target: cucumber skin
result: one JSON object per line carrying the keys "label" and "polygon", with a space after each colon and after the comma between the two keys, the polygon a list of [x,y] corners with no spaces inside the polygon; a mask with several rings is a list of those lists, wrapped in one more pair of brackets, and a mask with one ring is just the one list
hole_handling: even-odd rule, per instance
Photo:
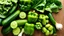
{"label": "cucumber skin", "polygon": [[2,26],[2,18],[0,18],[0,26]]}
{"label": "cucumber skin", "polygon": [[53,27],[53,34],[56,34],[57,31],[55,27]]}
{"label": "cucumber skin", "polygon": [[16,4],[15,7],[14,5],[10,11],[9,11],[8,15],[12,14],[15,10],[16,10],[17,6]]}
{"label": "cucumber skin", "polygon": [[16,20],[16,21],[18,25],[18,26],[22,26],[25,25],[26,22],[27,24],[27,20]]}
{"label": "cucumber skin", "polygon": [[9,23],[10,23],[19,15],[20,11],[18,9],[17,11],[4,20],[3,19],[2,25],[5,26],[9,25]]}
{"label": "cucumber skin", "polygon": [[51,13],[48,14],[49,19],[53,26],[54,25],[55,27],[56,23],[56,22],[53,17]]}
{"label": "cucumber skin", "polygon": [[7,34],[11,32],[12,30],[13,29],[9,26],[10,27],[4,28],[2,30],[2,34]]}

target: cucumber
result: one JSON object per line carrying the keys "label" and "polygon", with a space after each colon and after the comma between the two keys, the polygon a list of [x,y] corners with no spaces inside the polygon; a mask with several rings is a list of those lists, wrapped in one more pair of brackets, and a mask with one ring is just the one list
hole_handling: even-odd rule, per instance
{"label": "cucumber", "polygon": [[9,26],[10,27],[4,28],[2,30],[2,34],[7,34],[11,32],[12,30],[13,29]]}
{"label": "cucumber", "polygon": [[14,29],[13,28],[13,33],[14,35],[18,35],[20,32],[20,28],[18,27]]}
{"label": "cucumber", "polygon": [[55,27],[56,23],[56,22],[51,13],[48,14],[49,18],[49,19],[53,26],[54,25]]}
{"label": "cucumber", "polygon": [[16,21],[18,25],[18,26],[22,26],[25,25],[26,22],[27,24],[27,20],[16,20]]}
{"label": "cucumber", "polygon": [[0,18],[0,27],[2,24],[2,18]]}
{"label": "cucumber", "polygon": [[12,7],[9,12],[8,15],[12,14],[16,9],[17,7],[17,5],[16,5]]}
{"label": "cucumber", "polygon": [[16,21],[12,21],[14,22],[10,22],[12,23],[10,25],[12,29],[18,28],[16,27],[18,26]]}
{"label": "cucumber", "polygon": [[57,30],[55,29],[57,28],[53,27],[53,34],[56,35]]}
{"label": "cucumber", "polygon": [[18,26],[22,26],[26,24],[24,23],[27,23],[27,20],[18,20],[11,22],[11,24],[10,25],[12,29],[14,29],[18,27]]}
{"label": "cucumber", "polygon": [[9,25],[19,14],[20,12],[18,9],[17,11],[4,20],[3,19],[2,25],[5,26]]}
{"label": "cucumber", "polygon": [[19,15],[20,18],[22,19],[26,18],[26,13],[25,12],[21,12]]}

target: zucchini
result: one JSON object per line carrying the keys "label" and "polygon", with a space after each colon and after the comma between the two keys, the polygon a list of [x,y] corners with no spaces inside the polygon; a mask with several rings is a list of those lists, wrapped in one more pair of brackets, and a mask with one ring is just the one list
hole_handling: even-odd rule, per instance
{"label": "zucchini", "polygon": [[56,22],[51,13],[48,14],[49,18],[49,19],[53,26],[54,25],[55,27],[56,23]]}
{"label": "zucchini", "polygon": [[16,20],[16,21],[18,25],[18,26],[22,26],[25,25],[26,22],[27,24],[27,20]]}
{"label": "zucchini", "polygon": [[18,27],[14,29],[13,30],[13,34],[16,35],[17,35],[21,32],[19,27]]}
{"label": "zucchini", "polygon": [[2,30],[2,34],[6,34],[5,35],[11,32],[12,30],[13,29],[9,26],[10,27],[4,28]]}
{"label": "zucchini", "polygon": [[19,15],[20,11],[18,9],[17,11],[4,20],[3,19],[2,25],[5,26],[9,25],[10,23],[11,22]]}
{"label": "zucchini", "polygon": [[17,7],[17,5],[16,5],[12,7],[9,12],[8,15],[12,14],[16,9]]}
{"label": "zucchini", "polygon": [[2,24],[2,18],[0,18],[0,27]]}
{"label": "zucchini", "polygon": [[11,24],[10,25],[12,29],[14,29],[18,27],[19,26],[24,26],[25,24],[26,22],[27,24],[27,20],[18,20],[11,22]]}

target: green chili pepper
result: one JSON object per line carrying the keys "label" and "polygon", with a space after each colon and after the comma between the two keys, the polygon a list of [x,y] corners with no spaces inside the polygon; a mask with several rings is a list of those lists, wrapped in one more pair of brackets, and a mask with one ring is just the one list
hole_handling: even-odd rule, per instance
{"label": "green chili pepper", "polygon": [[28,22],[35,23],[36,22],[38,18],[38,14],[34,12],[29,12],[28,15]]}
{"label": "green chili pepper", "polygon": [[37,22],[35,26],[36,29],[41,29],[42,28],[42,24],[39,22]]}
{"label": "green chili pepper", "polygon": [[29,35],[33,35],[34,31],[34,24],[32,24],[26,23],[24,27],[24,33]]}

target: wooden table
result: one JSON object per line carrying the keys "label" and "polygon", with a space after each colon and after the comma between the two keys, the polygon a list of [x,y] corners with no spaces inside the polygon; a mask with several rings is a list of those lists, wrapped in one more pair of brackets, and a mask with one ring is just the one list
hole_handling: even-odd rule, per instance
{"label": "wooden table", "polygon": [[[64,0],[61,0],[63,6],[62,10],[60,10],[58,14],[53,13],[53,15],[55,19],[57,22],[62,24],[63,25],[63,29],[59,31],[57,31],[57,36],[64,36],[64,1],[63,3]],[[44,34],[40,31],[35,31],[34,36],[42,36]],[[1,32],[2,26],[0,26],[0,36],[3,36],[2,32],[1,34]],[[4,36],[11,36],[13,35],[9,33],[8,35],[4,35]]]}

